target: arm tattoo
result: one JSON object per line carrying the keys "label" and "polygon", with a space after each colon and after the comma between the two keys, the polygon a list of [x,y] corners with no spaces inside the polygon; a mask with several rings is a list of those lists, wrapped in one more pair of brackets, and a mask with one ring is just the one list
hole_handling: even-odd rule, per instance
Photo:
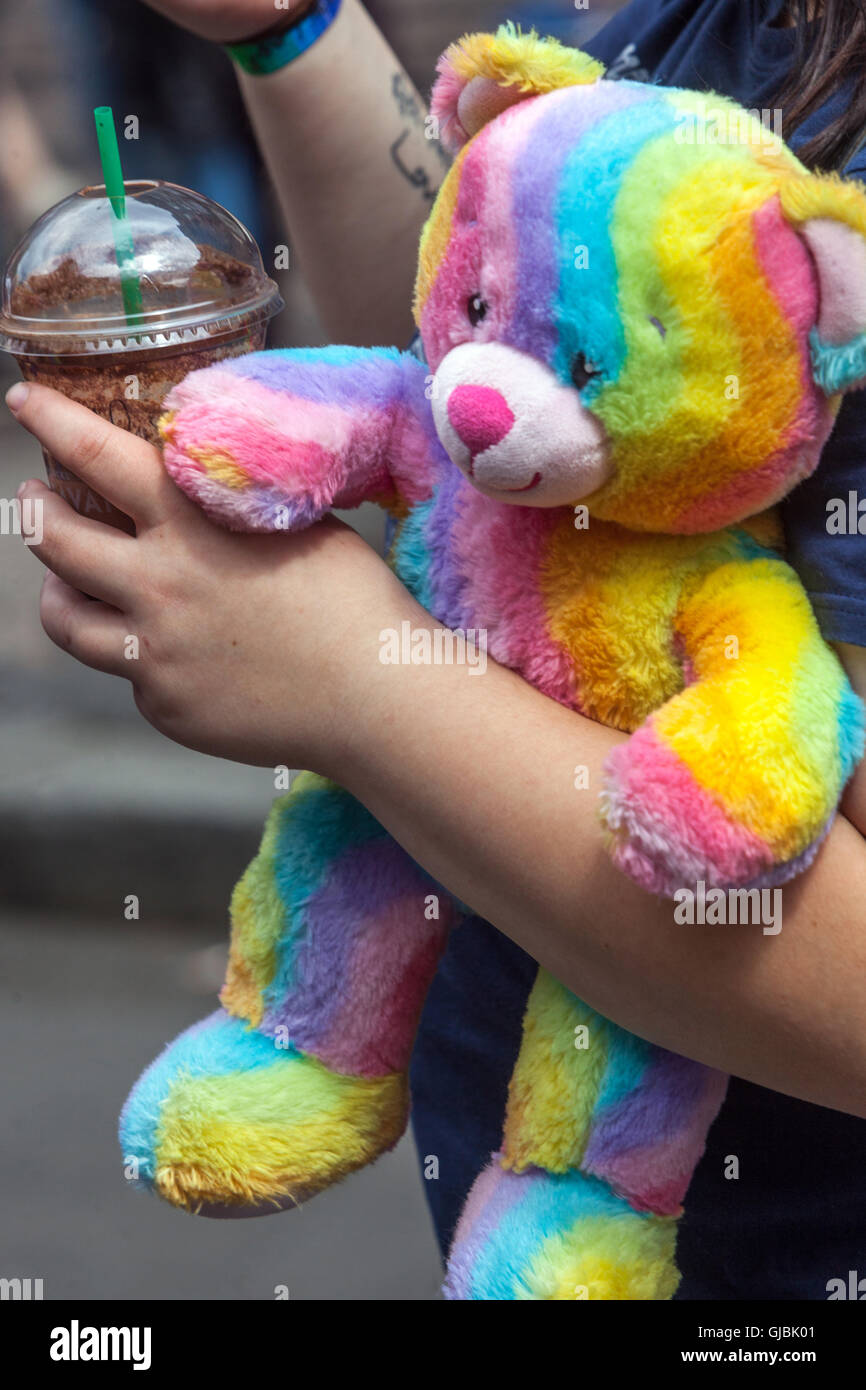
{"label": "arm tattoo", "polygon": [[391,95],[402,121],[409,122],[389,147],[392,160],[401,174],[410,184],[419,189],[424,200],[428,202],[435,200],[440,180],[420,163],[412,166],[404,160],[401,148],[412,133],[412,126],[423,131],[438,159],[443,171],[449,167],[448,159],[438,142],[433,139],[426,122],[426,114],[418,98],[411,89],[405,72],[398,72],[393,75],[391,83]]}

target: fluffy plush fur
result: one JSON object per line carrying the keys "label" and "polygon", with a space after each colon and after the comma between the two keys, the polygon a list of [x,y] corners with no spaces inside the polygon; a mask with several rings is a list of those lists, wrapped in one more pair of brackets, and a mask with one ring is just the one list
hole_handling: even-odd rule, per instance
{"label": "fluffy plush fur", "polygon": [[[430,371],[407,353],[346,348],[254,354],[195,373],[173,391],[163,425],[166,465],[181,487],[221,523],[242,530],[301,529],[334,507],[377,499],[399,518],[391,560],[401,579],[443,626],[486,629],[488,652],[555,700],[631,735],[611,757],[600,802],[603,831],[616,864],[650,891],[780,884],[814,856],[864,744],[862,710],[820,634],[804,592],[777,550],[771,506],[816,466],[843,391],[866,377],[866,198],[836,179],[816,177],[732,104],[686,92],[604,79],[588,58],[509,28],[463,40],[443,57],[432,106],[455,158],[422,237],[415,305]],[[309,775],[273,807],[260,852],[234,894],[231,962],[221,1011],[183,1035],[147,1070],[124,1109],[120,1140],[146,1183],[182,1207],[288,1205],[307,1197],[393,1145],[406,1121],[406,1070],[422,1001],[449,932],[463,912],[344,790]],[[529,1002],[500,1150],[476,1183],[454,1241],[446,1290],[452,1298],[669,1298],[676,1287],[675,1222],[726,1082],[719,1074],[638,1040],[599,1016],[542,971]],[[739,137],[719,141],[719,121]]]}

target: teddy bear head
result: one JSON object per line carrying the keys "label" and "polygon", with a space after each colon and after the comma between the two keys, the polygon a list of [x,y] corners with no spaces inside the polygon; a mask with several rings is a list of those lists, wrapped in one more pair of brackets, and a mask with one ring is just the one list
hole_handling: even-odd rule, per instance
{"label": "teddy bear head", "polygon": [[430,107],[444,145],[456,155],[422,236],[414,312],[433,377],[430,392],[437,432],[450,457],[480,491],[499,501],[543,507],[585,505],[590,515],[637,529],[676,533],[713,531],[771,506],[815,468],[845,389],[866,384],[866,198],[856,185],[809,173],[776,135],[736,105],[716,96],[605,78],[601,66],[586,55],[507,26],[494,35],[472,34],[442,57]]}

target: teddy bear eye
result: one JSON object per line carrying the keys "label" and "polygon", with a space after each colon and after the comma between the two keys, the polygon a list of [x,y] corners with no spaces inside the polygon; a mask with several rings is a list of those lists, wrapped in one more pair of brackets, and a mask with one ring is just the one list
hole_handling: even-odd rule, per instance
{"label": "teddy bear eye", "polygon": [[582,390],[588,383],[592,379],[600,374],[600,368],[586,358],[583,352],[577,354],[573,360],[571,372],[572,381],[578,391]]}
{"label": "teddy bear eye", "polygon": [[479,293],[475,293],[467,300],[467,315],[472,326],[475,327],[485,318],[488,310],[488,305]]}

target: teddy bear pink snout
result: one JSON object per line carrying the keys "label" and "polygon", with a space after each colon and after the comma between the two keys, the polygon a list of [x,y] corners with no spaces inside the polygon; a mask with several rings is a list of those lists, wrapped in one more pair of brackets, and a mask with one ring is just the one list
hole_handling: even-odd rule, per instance
{"label": "teddy bear pink snout", "polygon": [[515,417],[504,396],[494,388],[482,385],[458,385],[450,392],[447,402],[447,411],[449,420],[456,433],[469,451],[472,458],[499,443],[508,435],[515,421]]}
{"label": "teddy bear pink snout", "polygon": [[583,404],[572,383],[561,379],[548,363],[519,348],[495,340],[463,342],[450,349],[438,363],[429,395],[435,428],[446,453],[477,490],[502,502],[547,507],[569,504],[600,487],[613,469],[603,426]]}

